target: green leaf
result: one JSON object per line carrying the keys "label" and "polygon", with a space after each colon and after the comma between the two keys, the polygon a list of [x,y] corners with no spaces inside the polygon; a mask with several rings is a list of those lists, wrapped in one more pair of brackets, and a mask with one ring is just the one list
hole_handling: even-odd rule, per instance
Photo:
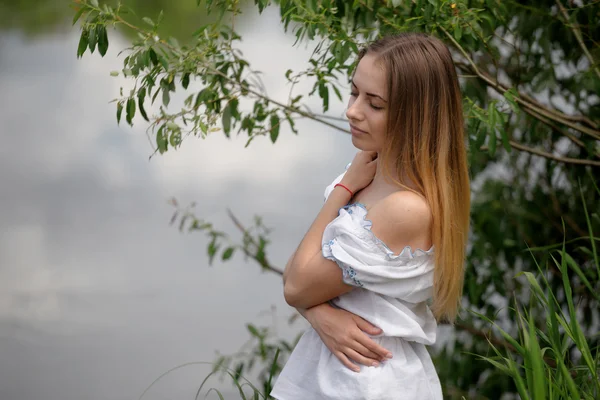
{"label": "green leaf", "polygon": [[165,134],[164,133],[164,125],[158,129],[156,137],[156,144],[159,152],[162,154],[167,151],[168,145],[167,139]]}
{"label": "green leaf", "polygon": [[489,135],[488,151],[490,156],[492,157],[495,155],[497,143],[497,139],[496,136],[495,131],[491,131]]}
{"label": "green leaf", "polygon": [[231,123],[231,116],[232,118],[231,107],[229,103],[228,103],[223,112],[222,117],[222,121],[223,129],[225,134],[228,138],[230,137]]}
{"label": "green leaf", "polygon": [[130,97],[127,101],[126,110],[126,119],[129,125],[133,126],[132,120],[135,115],[136,110],[136,106],[135,99]]}
{"label": "green leaf", "polygon": [[214,240],[209,243],[207,253],[208,251],[209,259],[209,265],[212,265],[212,262],[216,253],[219,248],[219,247]]}
{"label": "green leaf", "polygon": [[481,146],[484,144],[486,136],[487,130],[485,126],[484,124],[484,126],[480,128],[482,120],[478,119],[475,122],[475,138],[473,144],[474,149],[476,150],[480,150]]}
{"label": "green leaf", "polygon": [[146,94],[146,88],[142,87],[138,93],[138,105],[140,113],[145,120],[149,122],[149,119],[146,112],[144,108],[144,102]]}
{"label": "green leaf", "polygon": [[95,7],[97,8],[99,7],[98,2],[97,0],[90,0],[90,4]]}
{"label": "green leaf", "polygon": [[533,384],[533,399],[546,399],[545,372],[543,359],[543,355],[540,348],[536,333],[535,321],[531,315],[528,319],[529,333],[529,349],[531,353],[531,363],[533,375],[533,382],[528,382],[529,385]]}
{"label": "green leaf", "polygon": [[83,30],[81,34],[77,52],[77,58],[81,58],[88,46],[88,32],[87,30]]}
{"label": "green leaf", "polygon": [[288,122],[293,133],[297,135],[298,134],[298,130],[296,129],[294,121],[288,113],[285,114],[286,119]]}
{"label": "green leaf", "polygon": [[98,38],[98,50],[100,53],[102,57],[106,54],[108,47],[109,43],[106,28],[103,26],[98,26],[97,32]]}
{"label": "green leaf", "polygon": [[275,143],[279,134],[280,122],[280,120],[277,114],[272,114],[270,120],[270,136],[272,143]]}
{"label": "green leaf", "polygon": [[516,89],[512,88],[504,92],[504,98],[505,98],[507,102],[515,113],[519,112],[519,107],[516,101],[517,96],[518,98],[518,93]]}
{"label": "green leaf", "polygon": [[165,70],[168,70],[169,66],[168,62],[165,57],[161,56],[163,55],[158,55],[158,59],[159,61],[162,65]]}
{"label": "green leaf", "polygon": [[327,86],[322,82],[320,83],[319,84],[319,95],[323,100],[323,110],[326,111],[328,110],[329,100],[329,91]]}
{"label": "green leaf", "polygon": [[123,106],[122,102],[118,102],[117,105],[117,121],[119,125],[120,121],[123,109]]}
{"label": "green leaf", "polygon": [[91,28],[89,29],[88,46],[90,50],[90,53],[94,53],[98,39],[98,32],[97,27],[95,28]]}
{"label": "green leaf", "polygon": [[247,324],[247,328],[251,335],[261,340],[262,336],[254,325],[251,324]]}
{"label": "green leaf", "polygon": [[76,25],[75,24],[79,19],[85,11],[86,9],[83,7],[79,8],[74,16],[74,17],[72,21],[72,25]]}
{"label": "green leaf", "polygon": [[181,82],[184,89],[187,89],[188,86],[190,81],[190,73],[187,73],[183,75]]}
{"label": "green leaf", "polygon": [[170,99],[169,88],[165,86],[163,87],[162,88],[162,100],[163,104],[167,107],[170,101]]}
{"label": "green leaf", "polygon": [[160,86],[158,89],[157,87],[157,89],[152,97],[151,105],[152,104],[154,104],[154,102],[156,99],[156,98],[160,92],[161,90]]}
{"label": "green leaf", "polygon": [[173,47],[178,48],[180,47],[179,43],[176,38],[172,37],[169,37],[167,41],[169,41],[167,42],[173,46]]}
{"label": "green leaf", "polygon": [[460,40],[462,36],[462,27],[460,23],[457,23],[454,27],[454,36],[457,41],[461,41]]}
{"label": "green leaf", "polygon": [[351,47],[350,43],[346,41],[340,48],[339,59],[338,59],[340,64],[344,64],[350,56],[351,52]]}
{"label": "green leaf", "polygon": [[196,98],[196,100],[194,104],[194,108],[197,108],[202,104],[212,97],[212,90],[208,88],[203,88],[198,94]]}
{"label": "green leaf", "polygon": [[505,150],[509,153],[512,151],[512,148],[510,144],[510,140],[509,138],[508,131],[502,127],[503,128],[499,129],[502,141],[503,146]]}
{"label": "green leaf", "polygon": [[152,27],[156,26],[155,25],[155,24],[151,19],[147,17],[143,17],[142,20],[146,23]]}
{"label": "green leaf", "polygon": [[173,130],[170,135],[169,140],[170,145],[174,148],[178,147],[181,143],[181,132],[178,126],[177,129]]}
{"label": "green leaf", "polygon": [[155,51],[151,48],[148,50],[148,54],[154,66],[158,65],[159,61],[158,62],[158,57]]}
{"label": "green leaf", "polygon": [[222,260],[225,261],[231,258],[234,253],[235,249],[234,247],[229,247],[223,252],[222,256]]}
{"label": "green leaf", "polygon": [[340,101],[343,101],[342,96],[338,88],[336,87],[338,86],[332,85],[333,88],[336,95]]}
{"label": "green leaf", "polygon": [[117,71],[111,71],[110,74],[110,76],[115,77],[119,76],[119,72]]}

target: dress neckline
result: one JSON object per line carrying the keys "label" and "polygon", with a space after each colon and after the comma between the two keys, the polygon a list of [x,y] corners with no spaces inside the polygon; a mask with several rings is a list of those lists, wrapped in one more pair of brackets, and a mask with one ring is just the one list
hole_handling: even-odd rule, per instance
{"label": "dress neckline", "polygon": [[[383,241],[377,237],[371,229],[373,224],[371,220],[367,219],[368,210],[364,204],[360,202],[352,202],[341,208],[347,211],[351,208],[356,207],[364,212],[361,216],[360,223],[372,240],[384,250],[390,259],[396,259],[404,255],[408,252],[409,258],[414,258],[421,255],[431,256],[434,252],[434,246],[432,245],[427,251],[420,248],[413,250],[411,246],[407,245],[397,254]],[[351,210],[348,214],[352,214]]]}

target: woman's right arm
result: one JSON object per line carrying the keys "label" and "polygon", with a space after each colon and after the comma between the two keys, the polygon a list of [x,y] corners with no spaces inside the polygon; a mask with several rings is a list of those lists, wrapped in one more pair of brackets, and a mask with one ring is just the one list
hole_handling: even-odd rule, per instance
{"label": "woman's right arm", "polygon": [[391,358],[392,354],[386,349],[379,345],[365,333],[376,335],[381,333],[381,329],[376,327],[360,317],[348,311],[334,307],[327,303],[324,303],[307,309],[297,309],[300,313],[312,326],[318,334],[325,345],[344,365],[355,372],[359,372],[360,368],[351,361],[370,366],[377,366],[379,362]]}
{"label": "woman's right arm", "polygon": [[[377,335],[381,333],[381,329],[371,324],[362,318],[348,311],[334,307],[327,303],[323,303],[308,309],[297,308],[298,312],[308,321],[318,334],[325,345],[344,365],[355,372],[359,372],[360,368],[350,360],[369,366],[376,366],[378,362],[391,358],[392,354],[386,349],[379,345],[366,334]],[[293,260],[296,252],[294,251],[287,263],[283,275],[284,284],[287,277],[288,266]]]}

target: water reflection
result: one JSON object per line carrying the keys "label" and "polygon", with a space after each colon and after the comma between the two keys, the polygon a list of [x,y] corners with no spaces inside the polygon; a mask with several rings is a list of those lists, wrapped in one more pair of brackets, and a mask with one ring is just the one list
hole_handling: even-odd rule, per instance
{"label": "water reflection", "polygon": [[[78,30],[26,39],[24,32],[12,30],[0,34],[0,112],[2,145],[0,149],[0,349],[0,398],[13,400],[46,399],[136,399],[145,387],[163,372],[184,362],[213,359],[215,349],[235,351],[247,338],[244,323],[276,303],[282,335],[300,327],[288,328],[283,320],[291,312],[284,304],[278,277],[260,273],[255,265],[245,263],[240,255],[227,265],[206,266],[206,240],[200,235],[182,235],[167,225],[172,211],[165,201],[173,195],[183,202],[198,201],[199,214],[235,236],[237,232],[224,211],[229,206],[239,218],[250,223],[253,214],[263,215],[265,224],[275,229],[269,255],[275,265],[283,265],[321,207],[323,189],[355,153],[349,137],[310,123],[299,123],[299,137],[283,129],[275,146],[265,138],[244,149],[245,139],[227,141],[218,133],[205,140],[191,140],[181,150],[148,160],[150,150],[141,120],[136,121],[135,129],[116,125],[114,105],[107,102],[116,96],[121,83],[107,73],[121,66],[116,54],[127,43],[113,34],[108,55],[103,59],[95,54],[76,61]],[[305,52],[291,48],[294,38],[281,35],[277,10],[269,10],[256,28],[254,16],[239,22],[245,39],[242,49],[256,68],[264,71],[269,92],[282,100],[288,96],[282,73],[306,59]],[[164,380],[147,398],[192,398],[208,367],[190,367]],[[334,114],[341,115],[344,106],[336,104]]]}
{"label": "water reflection", "polygon": [[[70,30],[70,23],[74,14],[72,7],[74,0],[0,0],[0,30],[16,29],[29,36],[34,37],[47,34],[52,31],[66,32]],[[213,20],[214,15],[207,16],[203,6],[197,7],[197,0],[181,1],[155,0],[101,0],[101,4],[108,4],[116,7],[119,1],[130,12],[127,17],[131,22],[141,24],[141,18],[146,16],[152,18],[156,18],[162,9],[164,13],[164,19],[158,33],[174,36],[180,39],[188,38],[190,33],[196,30],[198,26]],[[123,34],[133,38],[136,33],[123,29]],[[246,7],[253,5],[242,1],[241,4],[246,3]]]}

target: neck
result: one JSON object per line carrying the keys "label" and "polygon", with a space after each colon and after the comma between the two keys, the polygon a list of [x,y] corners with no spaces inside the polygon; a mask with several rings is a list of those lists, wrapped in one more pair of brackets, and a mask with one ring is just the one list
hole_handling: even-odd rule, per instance
{"label": "neck", "polygon": [[[398,173],[396,166],[392,164],[388,165],[389,178],[386,178],[383,173],[384,169],[384,165],[381,158],[380,159],[378,153],[378,161],[375,175],[372,182],[375,186],[389,186],[398,187],[391,179],[396,181],[400,181]],[[404,174],[402,182],[407,186],[412,189],[416,189],[416,187],[410,179]]]}
{"label": "neck", "polygon": [[[376,171],[375,175],[372,182],[378,185],[391,184],[393,183],[390,181],[385,179],[384,174],[384,167],[383,160],[380,156],[381,153],[378,153],[378,159]],[[393,179],[398,179],[398,174],[396,168],[392,165],[388,165],[388,172]]]}

